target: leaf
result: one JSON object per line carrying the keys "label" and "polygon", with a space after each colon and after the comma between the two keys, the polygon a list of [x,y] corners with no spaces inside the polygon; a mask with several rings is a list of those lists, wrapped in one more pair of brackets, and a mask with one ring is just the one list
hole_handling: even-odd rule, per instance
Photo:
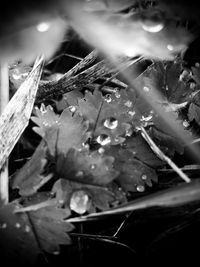
{"label": "leaf", "polygon": [[126,138],[126,140],[122,147],[123,150],[129,151],[132,153],[132,157],[133,157],[138,160],[153,168],[161,167],[161,166],[165,165],[165,162],[161,161],[154,153],[144,139],[139,135],[135,136],[133,136],[129,138]]}
{"label": "leaf", "polygon": [[59,244],[69,244],[70,242],[69,236],[65,233],[74,229],[70,223],[64,222],[64,218],[67,218],[70,214],[68,210],[64,210],[53,207],[49,207],[41,209],[37,211],[26,213],[15,213],[15,210],[21,206],[14,202],[4,206],[0,210],[0,234],[1,238],[0,240],[1,256],[5,256],[6,262],[13,263],[28,264],[33,265],[37,262],[37,258],[39,254],[43,254],[43,252],[53,253],[59,251]]}
{"label": "leaf", "polygon": [[114,180],[118,173],[113,168],[114,157],[108,156],[103,156],[96,151],[92,152],[84,151],[78,151],[74,149],[70,150],[66,156],[63,154],[58,155],[58,159],[56,169],[57,172],[60,177],[71,180],[86,184],[90,184],[103,186],[109,183]]}
{"label": "leaf", "polygon": [[167,154],[172,157],[173,157],[175,152],[182,154],[184,153],[184,144],[182,140],[179,138],[178,140],[177,138],[167,134],[157,129],[152,127],[151,129],[150,127],[149,133],[151,137],[155,142],[158,147],[160,147],[160,148],[165,155],[165,153]]}
{"label": "leaf", "polygon": [[195,120],[197,124],[200,124],[200,93],[198,93],[200,92],[196,93],[192,100],[192,102],[190,104],[188,111],[188,117],[190,121]]}
{"label": "leaf", "polygon": [[166,207],[174,207],[190,203],[199,201],[200,195],[200,184],[199,179],[188,183],[183,183],[166,190],[162,190],[158,192],[151,194],[129,202],[125,204],[115,208],[102,212],[86,215],[86,216],[71,218],[67,221],[72,222],[80,222],[89,221],[89,219],[93,219],[104,218],[108,216],[130,212],[136,210],[145,209],[157,206]]}
{"label": "leaf", "polygon": [[38,116],[31,119],[40,127],[34,128],[37,133],[41,135],[47,143],[48,148],[51,155],[54,156],[58,153],[67,153],[70,148],[77,147],[81,147],[82,143],[86,142],[89,136],[89,133],[87,133],[88,127],[88,123],[81,118],[78,114],[73,115],[69,109],[65,109],[60,116],[56,115],[51,107],[49,105],[46,109],[43,105],[40,111],[38,108],[36,112]]}
{"label": "leaf", "polygon": [[51,174],[47,176],[42,175],[42,172],[44,172],[44,168],[47,162],[46,155],[46,146],[45,148],[43,141],[37,148],[34,153],[31,159],[22,167],[14,178],[12,186],[12,188],[18,188],[20,189],[19,193],[23,196],[26,196],[34,194],[40,188],[53,177],[52,176]]}
{"label": "leaf", "polygon": [[173,103],[179,104],[183,102],[187,101],[188,97],[192,92],[189,85],[188,81],[181,78],[181,74],[183,73],[184,69],[181,60],[178,59],[174,62],[163,62],[159,61],[155,62],[150,66],[147,69],[143,74],[138,80],[142,83],[143,89],[145,92],[145,88],[149,88],[148,94],[153,94],[154,98],[158,98],[159,101],[161,96],[162,101],[167,101]]}
{"label": "leaf", "polygon": [[68,151],[72,148],[79,148],[81,147],[83,143],[85,143],[89,136],[89,133],[87,133],[88,128],[88,124],[87,121],[83,121],[83,118],[76,114],[73,117],[71,112],[67,109],[65,109],[62,113],[59,119],[60,126],[59,129],[58,137],[57,146],[58,153],[62,153],[67,154]]}
{"label": "leaf", "polygon": [[[115,145],[121,143],[126,139],[122,138],[131,127],[129,123],[133,118],[128,114],[132,109],[135,98],[135,93],[130,90],[122,90],[119,92],[113,93],[107,97],[103,97],[102,93],[97,90],[95,90],[93,94],[87,90],[83,99],[79,100],[78,105],[78,112],[86,119],[90,122],[90,128],[92,132],[92,135],[95,139],[99,136],[104,135],[109,136],[110,140],[110,145]],[[115,121],[115,125],[107,123],[110,119]]]}
{"label": "leaf", "polygon": [[141,192],[145,191],[145,185],[152,186],[152,181],[157,182],[157,175],[154,169],[149,166],[145,164],[145,157],[143,162],[142,158],[142,154],[138,156],[141,157],[141,161],[137,156],[137,152],[130,147],[129,150],[125,142],[125,145],[121,147],[116,146],[111,148],[106,153],[109,155],[115,155],[115,158],[114,167],[119,173],[119,174],[115,180],[122,188],[123,189],[127,192],[131,191],[132,192]]}
{"label": "leaf", "polygon": [[36,107],[35,110],[36,116],[31,117],[31,120],[40,127],[35,127],[32,129],[42,137],[44,138],[46,134],[46,131],[53,127],[58,127],[58,122],[59,116],[55,114],[52,107],[50,106],[45,107],[43,103],[40,108],[40,109]]}
{"label": "leaf", "polygon": [[75,108],[78,104],[78,100],[82,98],[83,98],[83,94],[79,91],[78,90],[74,90],[72,91],[67,93],[63,95],[62,99],[58,101],[54,101],[56,102],[56,109],[59,113],[60,112],[69,107],[70,107],[70,106]]}
{"label": "leaf", "polygon": [[127,201],[124,192],[114,185],[110,187],[94,186],[95,185],[84,184],[76,182],[63,179],[59,179],[54,185],[52,191],[56,193],[56,197],[58,202],[59,203],[65,207],[69,207],[71,198],[74,192],[76,192],[80,190],[82,190],[88,195],[91,200],[91,205],[88,209],[87,211],[89,212],[93,212],[97,209],[101,210],[105,210],[111,207],[119,205],[120,203],[124,203]]}

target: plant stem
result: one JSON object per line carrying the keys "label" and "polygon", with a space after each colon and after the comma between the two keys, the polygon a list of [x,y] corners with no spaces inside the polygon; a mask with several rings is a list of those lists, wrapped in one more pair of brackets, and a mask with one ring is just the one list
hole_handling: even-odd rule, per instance
{"label": "plant stem", "polygon": [[160,159],[164,161],[180,176],[184,181],[188,183],[192,181],[191,180],[176,164],[168,157],[164,154],[154,142],[146,131],[143,127],[140,127],[142,137],[144,138],[149,145],[153,151]]}

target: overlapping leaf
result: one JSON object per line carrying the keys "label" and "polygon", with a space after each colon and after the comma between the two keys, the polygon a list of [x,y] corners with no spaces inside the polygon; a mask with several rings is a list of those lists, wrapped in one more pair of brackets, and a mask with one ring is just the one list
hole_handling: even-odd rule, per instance
{"label": "overlapping leaf", "polygon": [[80,190],[84,191],[89,197],[91,201],[90,205],[88,207],[87,211],[89,212],[93,212],[97,209],[101,210],[105,210],[109,208],[120,204],[126,202],[126,198],[124,192],[121,190],[116,186],[114,184],[108,187],[96,186],[88,184],[84,184],[76,182],[63,179],[59,179],[54,185],[53,190],[56,194],[57,201],[62,205],[68,207],[70,206],[70,201],[73,196],[73,193],[76,192]]}
{"label": "overlapping leaf", "polygon": [[[115,163],[114,165],[115,169],[119,171],[119,174],[116,180],[121,187],[126,191],[137,192],[137,191],[141,192],[145,191],[145,185],[152,186],[152,181],[157,182],[157,175],[154,169],[145,164],[145,159],[144,162],[138,158],[137,157],[137,153],[135,149],[132,149],[131,144],[129,149],[114,147],[112,147],[108,153],[112,155],[115,155]],[[150,150],[145,151],[144,149],[145,153],[150,153],[150,158],[153,158]],[[146,160],[148,163],[148,159],[149,160],[147,155],[145,155]],[[161,161],[156,160],[156,164]],[[140,153],[139,157],[142,158]]]}
{"label": "overlapping leaf", "polygon": [[35,151],[31,159],[22,167],[14,178],[12,187],[14,188],[18,188],[20,189],[19,194],[25,196],[34,194],[40,188],[47,182],[51,179],[52,175],[50,174],[46,176],[42,175],[42,173],[47,162],[46,155],[46,147],[45,147],[43,142],[42,142]]}
{"label": "overlapping leaf", "polygon": [[[101,135],[109,136],[111,140],[110,144],[113,145],[119,144],[126,139],[122,138],[131,127],[129,123],[132,119],[131,114],[135,99],[135,93],[132,91],[123,90],[104,97],[100,91],[95,90],[93,94],[90,92],[86,92],[85,97],[78,101],[78,111],[85,119],[89,120],[91,129],[93,134],[93,137],[97,137]],[[115,125],[109,124],[110,119],[115,121]]]}
{"label": "overlapping leaf", "polygon": [[87,133],[88,125],[87,121],[83,121],[83,118],[76,114],[73,116],[69,109],[65,109],[60,116],[56,115],[53,110],[49,107],[42,107],[42,109],[37,109],[37,117],[33,117],[32,120],[40,127],[34,128],[37,133],[41,135],[47,143],[48,148],[51,155],[53,156],[57,153],[61,152],[66,154],[70,148],[77,147],[81,147],[82,143],[83,143],[89,138],[89,133]]}
{"label": "overlapping leaf", "polygon": [[79,151],[74,149],[69,151],[67,155],[62,154],[58,155],[58,157],[56,169],[59,176],[63,178],[79,182],[86,184],[100,185],[101,186],[109,184],[116,177],[118,173],[113,167],[114,157],[110,156],[103,156],[96,151],[91,153],[87,151]]}
{"label": "overlapping leaf", "polygon": [[70,214],[69,210],[56,208],[55,206],[51,206],[27,213],[15,213],[15,210],[21,207],[18,203],[11,203],[8,205],[6,205],[0,209],[0,234],[1,238],[0,241],[1,255],[5,257],[6,261],[12,264],[16,263],[24,264],[33,265],[37,262],[37,258],[39,254],[43,254],[44,252],[53,253],[58,253],[60,244],[70,244],[70,237],[66,234],[74,228],[71,224],[64,221],[64,218],[67,218]]}

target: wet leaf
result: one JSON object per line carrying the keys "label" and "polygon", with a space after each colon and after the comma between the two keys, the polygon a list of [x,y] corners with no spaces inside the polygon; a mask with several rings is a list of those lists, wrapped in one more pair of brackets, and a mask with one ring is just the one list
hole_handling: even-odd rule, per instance
{"label": "wet leaf", "polygon": [[47,182],[51,179],[52,175],[47,175],[45,176],[41,174],[44,172],[44,169],[47,162],[46,155],[46,148],[43,142],[42,142],[35,151],[33,155],[29,161],[22,167],[14,178],[12,186],[14,188],[19,188],[20,192],[19,190],[20,195],[25,196],[31,195],[33,194]]}
{"label": "wet leaf", "polygon": [[34,265],[37,261],[38,254],[44,255],[44,252],[53,253],[57,251],[58,253],[60,244],[70,244],[70,239],[67,233],[73,229],[72,225],[70,223],[64,222],[64,218],[67,218],[70,214],[69,210],[64,210],[54,207],[47,207],[33,212],[25,213],[15,213],[15,210],[21,207],[18,203],[11,203],[6,205],[0,209],[0,231],[1,239],[0,241],[1,255],[5,257],[6,262],[15,263]]}
{"label": "wet leaf", "polygon": [[127,201],[124,192],[114,185],[106,187],[90,185],[88,184],[84,184],[68,180],[63,179],[59,179],[54,185],[53,190],[56,194],[56,198],[58,203],[63,206],[69,207],[70,206],[71,196],[72,198],[74,192],[82,191],[86,193],[91,201],[90,205],[87,210],[89,212],[93,212],[97,209],[101,210],[105,210],[111,207],[119,205],[120,203],[124,203]]}
{"label": "wet leaf", "polygon": [[113,167],[114,157],[108,156],[103,156],[96,151],[92,152],[84,151],[70,150],[68,154],[65,157],[64,154],[59,154],[56,168],[58,173],[60,177],[71,180],[87,184],[100,185],[104,185],[108,184],[115,179],[118,173]]}

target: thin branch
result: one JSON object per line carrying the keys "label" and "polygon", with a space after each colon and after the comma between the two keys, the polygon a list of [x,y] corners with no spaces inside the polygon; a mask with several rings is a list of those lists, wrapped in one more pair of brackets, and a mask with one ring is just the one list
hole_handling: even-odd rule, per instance
{"label": "thin branch", "polygon": [[191,180],[176,164],[167,156],[162,152],[149,135],[144,128],[145,127],[140,127],[142,137],[144,138],[149,145],[153,151],[160,159],[164,161],[180,176],[184,181],[188,183],[192,181]]}

